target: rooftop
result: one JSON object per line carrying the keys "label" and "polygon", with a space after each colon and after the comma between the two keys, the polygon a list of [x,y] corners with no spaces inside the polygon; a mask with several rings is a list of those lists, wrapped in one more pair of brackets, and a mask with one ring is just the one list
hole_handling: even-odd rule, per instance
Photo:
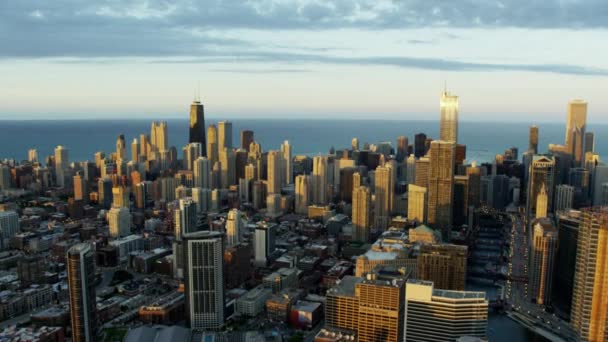
{"label": "rooftop", "polygon": [[336,285],[328,291],[328,295],[345,296],[354,296],[355,290],[355,285],[362,282],[363,278],[348,275],[339,280]]}

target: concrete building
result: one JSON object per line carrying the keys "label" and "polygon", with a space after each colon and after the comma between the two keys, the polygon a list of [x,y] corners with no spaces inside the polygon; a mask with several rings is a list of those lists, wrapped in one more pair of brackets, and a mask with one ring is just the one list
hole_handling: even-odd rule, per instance
{"label": "concrete building", "polygon": [[308,206],[310,205],[312,198],[311,199],[312,183],[310,175],[298,175],[295,179],[295,213],[302,215],[306,215],[308,212]]}
{"label": "concrete building", "polygon": [[530,224],[533,230],[533,239],[530,254],[529,285],[528,293],[531,301],[541,305],[548,305],[551,300],[551,296],[556,258],[557,260],[558,236],[558,230],[552,224],[550,219],[545,218],[537,219]]}
{"label": "concrete building", "polygon": [[77,342],[93,342],[98,340],[98,326],[96,302],[95,279],[95,252],[91,244],[82,243],[71,247],[67,253],[66,260],[67,278],[69,294],[70,310],[70,317],[72,332],[72,341]]}
{"label": "concrete building", "polygon": [[250,317],[256,317],[264,310],[266,301],[269,299],[272,294],[272,290],[262,285],[260,285],[247,292],[248,293],[240,297],[236,301],[236,305],[235,309],[238,314]]}
{"label": "concrete building", "polygon": [[115,207],[108,212],[107,217],[109,228],[110,237],[115,238],[123,237],[129,235],[131,230],[131,215],[129,209],[122,207],[119,208]]}
{"label": "concrete building", "polygon": [[572,156],[572,161],[574,166],[581,166],[584,160],[584,141],[586,129],[587,111],[587,104],[585,101],[577,99],[569,102],[568,107],[566,125],[565,145],[568,153]]}
{"label": "concrete building", "polygon": [[485,340],[486,336],[488,313],[488,303],[485,292],[454,291],[435,289],[432,281],[410,280],[406,283],[405,298],[405,341],[451,342],[463,336],[477,337]]}
{"label": "concrete building", "polygon": [[414,184],[408,184],[408,199],[407,203],[408,207],[408,220],[423,223],[427,223],[427,204],[428,200],[427,193],[427,188],[421,187]]}
{"label": "concrete building", "polygon": [[10,243],[10,239],[16,234],[20,231],[19,215],[14,211],[0,211],[0,251],[9,249]]}
{"label": "concrete building", "polygon": [[352,197],[353,199],[352,210],[353,235],[352,240],[365,242],[369,241],[371,221],[371,193],[368,187],[364,186],[360,186],[354,189]]}
{"label": "concrete building", "polygon": [[458,115],[459,105],[457,96],[449,94],[446,89],[442,94],[440,101],[440,140],[456,144],[458,141]]}
{"label": "concrete building", "polygon": [[443,244],[439,245],[433,245],[423,244],[420,248],[420,253],[417,259],[417,271],[416,278],[431,281],[439,288],[449,290],[456,290],[461,291],[465,289],[467,266],[467,246]]}
{"label": "concrete building", "polygon": [[579,226],[573,294],[571,314],[571,324],[582,341],[605,341],[608,337],[608,297],[606,293],[608,289],[608,207],[593,207],[582,210],[581,222]]}
{"label": "concrete building", "polygon": [[429,182],[428,189],[428,224],[434,228],[441,230],[446,241],[449,241],[451,233],[452,221],[454,180],[453,175],[455,151],[455,147],[454,143],[443,141],[433,141],[429,152],[430,156]]}

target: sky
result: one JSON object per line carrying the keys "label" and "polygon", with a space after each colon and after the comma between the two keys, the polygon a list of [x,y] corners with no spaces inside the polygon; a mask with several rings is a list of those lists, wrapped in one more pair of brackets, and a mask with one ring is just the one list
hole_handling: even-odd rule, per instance
{"label": "sky", "polygon": [[0,0],[0,119],[121,118],[185,118],[193,98],[199,95],[209,116],[231,118],[330,118],[437,119],[440,95],[445,86],[460,97],[460,120],[563,122],[568,101],[579,97],[589,102],[589,122],[608,122],[608,1],[604,0],[292,0],[225,1],[95,0]]}

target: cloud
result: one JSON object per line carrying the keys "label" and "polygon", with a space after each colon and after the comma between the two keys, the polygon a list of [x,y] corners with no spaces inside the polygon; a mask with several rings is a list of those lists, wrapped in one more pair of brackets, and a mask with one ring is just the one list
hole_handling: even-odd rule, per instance
{"label": "cloud", "polygon": [[[21,0],[17,1],[0,1],[0,58],[57,58],[64,63],[80,63],[79,59],[102,64],[109,58],[121,59],[133,57],[155,59],[163,63],[180,61],[213,62],[249,61],[270,62],[314,62],[340,64],[375,65],[438,70],[471,71],[523,71],[583,75],[607,75],[605,70],[573,65],[549,64],[491,64],[402,56],[337,57],[330,54],[339,47],[328,48],[293,46],[266,51],[272,45],[264,46],[254,45],[244,37],[226,38],[220,33],[238,29],[249,29],[272,32],[317,31],[322,35],[325,31],[347,28],[371,30],[437,27],[446,29],[446,37],[456,37],[448,32],[448,28],[500,28],[511,27],[534,28],[608,28],[608,0],[511,0],[507,1],[481,0],[444,1],[440,0],[264,0],[252,1],[210,0],[135,0],[127,2],[116,0],[83,1],[73,0],[57,0],[49,1]],[[430,44],[436,41],[417,38],[406,41],[411,44]]]}

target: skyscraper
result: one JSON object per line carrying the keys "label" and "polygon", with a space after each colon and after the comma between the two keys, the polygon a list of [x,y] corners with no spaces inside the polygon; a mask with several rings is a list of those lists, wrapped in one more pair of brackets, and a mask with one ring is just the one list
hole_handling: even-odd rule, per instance
{"label": "skyscraper", "polygon": [[161,122],[152,122],[151,131],[151,143],[152,149],[156,152],[164,151],[168,150],[168,144],[167,123],[163,121]]}
{"label": "skyscraper", "polygon": [[396,158],[398,162],[401,162],[406,159],[409,155],[408,150],[409,146],[408,137],[406,136],[399,136],[397,139],[397,145]]}
{"label": "skyscraper", "polygon": [[445,90],[442,94],[440,101],[440,140],[456,144],[458,141],[458,113],[459,105],[457,96],[451,95]]}
{"label": "skyscraper", "polygon": [[327,156],[315,156],[313,159],[313,171],[312,175],[313,193],[313,200],[314,204],[326,204],[329,200],[328,193],[328,160]]}
{"label": "skyscraper", "polygon": [[422,157],[415,161],[415,165],[414,169],[415,175],[414,174],[415,185],[426,188],[428,188],[429,184],[429,175],[430,159],[427,157]]}
{"label": "skyscraper", "polygon": [[213,166],[218,160],[218,134],[217,127],[212,124],[208,126],[207,133],[207,139],[208,139],[206,147],[207,151],[207,156]]}
{"label": "skyscraper", "polygon": [[584,154],[585,154],[589,152],[594,152],[595,144],[595,136],[593,132],[585,132],[584,139]]}
{"label": "skyscraper", "polygon": [[198,157],[194,162],[193,168],[194,186],[202,188],[207,188],[207,189],[211,187],[211,164],[209,160],[205,157]]}
{"label": "skyscraper", "polygon": [[67,278],[69,294],[70,312],[70,317],[72,332],[72,341],[77,342],[93,342],[98,340],[97,335],[98,324],[96,303],[95,280],[95,252],[92,246],[87,243],[80,243],[70,248],[67,253],[66,260]]}
{"label": "skyscraper", "polygon": [[587,111],[587,104],[585,101],[577,99],[569,102],[568,107],[566,127],[565,145],[569,154],[572,156],[573,165],[577,166],[581,166],[584,159],[584,142],[586,129]]}
{"label": "skyscraper", "polygon": [[251,130],[242,130],[240,134],[241,144],[241,148],[248,152],[251,143],[254,142],[254,132]]}
{"label": "skyscraper", "polygon": [[227,188],[236,184],[236,169],[235,165],[236,163],[236,159],[233,148],[223,148],[219,153],[219,159],[221,170],[221,188]]}
{"label": "skyscraper", "polygon": [[356,241],[367,242],[369,238],[371,222],[371,192],[369,188],[365,186],[358,186],[353,190],[352,199],[352,214],[353,234],[352,239]]}
{"label": "skyscraper", "polygon": [[129,209],[130,205],[130,189],[123,186],[117,186],[112,188],[112,206],[116,208],[124,207]]}
{"label": "skyscraper", "polygon": [[539,131],[539,130],[538,126],[534,125],[529,127],[529,146],[528,150],[533,152],[533,154],[538,154]]}
{"label": "skyscraper", "polygon": [[182,236],[186,234],[196,232],[197,230],[197,211],[198,213],[197,203],[191,198],[185,198],[179,200],[179,209],[175,210],[176,215],[174,218],[176,224],[175,228],[176,236]]}
{"label": "skyscraper", "polygon": [[449,242],[452,224],[453,196],[453,188],[454,182],[453,178],[454,158],[455,147],[454,143],[443,141],[433,141],[429,152],[430,156],[428,193],[428,215],[427,220],[429,225],[436,229],[440,229],[445,240]]}
{"label": "skyscraper", "polygon": [[574,275],[576,267],[577,252],[579,228],[581,222],[582,212],[573,210],[562,211],[557,213],[558,231],[558,235],[559,243],[556,262],[559,267],[557,271],[554,275],[554,280],[552,305],[559,309],[562,312],[569,314],[571,311],[574,283]]}
{"label": "skyscraper", "polygon": [[138,163],[140,158],[140,150],[141,150],[139,141],[136,137],[132,142],[131,147],[131,161]]}
{"label": "skyscraper", "polygon": [[226,244],[228,247],[232,247],[236,245],[240,242],[240,237],[241,231],[243,227],[243,221],[241,217],[241,212],[237,209],[233,209],[228,212],[226,224]]}
{"label": "skyscraper", "polygon": [[276,224],[260,223],[255,227],[255,263],[260,266],[267,266],[269,256],[275,251],[275,236]]}
{"label": "skyscraper", "polygon": [[394,180],[392,170],[388,165],[386,166],[377,167],[375,171],[375,213],[374,218],[376,227],[382,229],[387,229],[388,227],[390,217],[393,209],[394,195]]}
{"label": "skyscraper", "polygon": [[486,335],[489,303],[484,292],[458,291],[451,291],[434,288],[433,282],[411,279],[406,283],[405,298],[405,341],[427,341],[450,342],[455,341],[460,337],[467,336],[485,339]]}
{"label": "skyscraper", "polygon": [[126,143],[125,138],[123,134],[121,134],[117,137],[116,144],[116,156],[117,160],[126,160]]}
{"label": "skyscraper", "polygon": [[223,233],[206,230],[183,235],[184,257],[184,274],[186,314],[190,328],[197,330],[212,330],[219,329],[225,324],[225,292],[223,259],[224,255]]}
{"label": "skyscraper", "polygon": [[553,275],[557,256],[558,236],[558,232],[549,219],[543,218],[533,221],[531,225],[533,230],[533,239],[530,254],[529,287],[529,296],[532,301],[540,305],[545,305],[550,304],[553,281]]}
{"label": "skyscraper", "polygon": [[281,172],[282,168],[281,166],[284,161],[283,157],[279,151],[272,150],[267,153],[267,161],[268,167],[267,174],[268,194],[279,194],[281,193],[283,173]]}
{"label": "skyscraper", "polygon": [[230,148],[231,150],[233,146],[232,137],[232,122],[228,121],[219,121],[218,124],[218,148],[220,151],[225,148]]}
{"label": "skyscraper", "polygon": [[608,334],[607,328],[608,320],[608,275],[608,207],[594,207],[582,209],[582,218],[579,226],[575,273],[571,315],[571,324],[582,341],[606,341]]}
{"label": "skyscraper", "polygon": [[69,150],[61,145],[56,147],[54,153],[55,159],[55,165],[56,183],[58,187],[63,188],[65,185],[66,177],[65,172],[67,168],[68,170],[69,164]]}
{"label": "skyscraper", "polygon": [[295,211],[297,214],[306,215],[308,211],[308,207],[311,201],[311,188],[312,186],[311,181],[311,177],[308,175],[298,175],[295,179]]}
{"label": "skyscraper", "polygon": [[575,189],[573,186],[561,184],[556,186],[555,191],[556,192],[555,196],[554,211],[557,212],[562,211],[573,208]]}
{"label": "skyscraper", "polygon": [[545,185],[544,184],[541,186],[541,190],[537,196],[536,207],[536,218],[545,218],[547,217],[548,209],[548,196]]}
{"label": "skyscraper", "polygon": [[414,184],[408,184],[408,206],[407,217],[409,221],[416,221],[420,223],[427,223],[427,216],[426,218],[427,211],[427,189],[423,187],[420,187]]}
{"label": "skyscraper", "polygon": [[[189,143],[198,143],[205,148],[206,146],[205,131],[204,108],[203,104],[197,100],[192,103],[190,107],[189,132]],[[202,156],[206,156],[206,152],[204,149],[200,152]]]}
{"label": "skyscraper", "polygon": [[108,177],[103,177],[98,180],[98,201],[100,205],[104,208],[108,209],[111,207],[113,200],[113,195],[112,190],[113,188],[111,179]]}
{"label": "skyscraper", "polygon": [[19,216],[16,211],[0,211],[0,251],[8,249],[10,244],[10,240],[14,235],[18,233],[20,229]]}
{"label": "skyscraper", "polygon": [[426,153],[426,144],[427,136],[423,133],[419,133],[415,135],[414,146],[414,154],[416,158],[418,158],[423,157]]}
{"label": "skyscraper", "polygon": [[438,288],[449,290],[464,290],[465,288],[467,269],[467,246],[444,244],[430,245],[426,244],[421,246],[417,264],[417,278],[434,282]]}
{"label": "skyscraper", "polygon": [[130,234],[131,222],[131,216],[128,208],[120,207],[115,207],[109,210],[107,215],[109,227],[110,236],[114,238],[124,237]]}
{"label": "skyscraper", "polygon": [[74,200],[80,200],[86,202],[84,203],[88,202],[88,198],[87,183],[83,176],[79,173],[73,177],[74,196]]}
{"label": "skyscraper", "polygon": [[537,198],[544,184],[548,200],[547,209],[550,210],[553,208],[552,204],[555,174],[555,158],[551,156],[537,155],[534,157],[529,170],[527,205],[529,215],[536,210]]}
{"label": "skyscraper", "polygon": [[284,163],[283,162],[284,168],[284,174],[285,172],[284,178],[285,182],[284,183],[288,185],[293,183],[293,179],[292,158],[292,148],[290,144],[289,145],[289,141],[285,140],[283,144],[281,146],[281,151],[283,155]]}

